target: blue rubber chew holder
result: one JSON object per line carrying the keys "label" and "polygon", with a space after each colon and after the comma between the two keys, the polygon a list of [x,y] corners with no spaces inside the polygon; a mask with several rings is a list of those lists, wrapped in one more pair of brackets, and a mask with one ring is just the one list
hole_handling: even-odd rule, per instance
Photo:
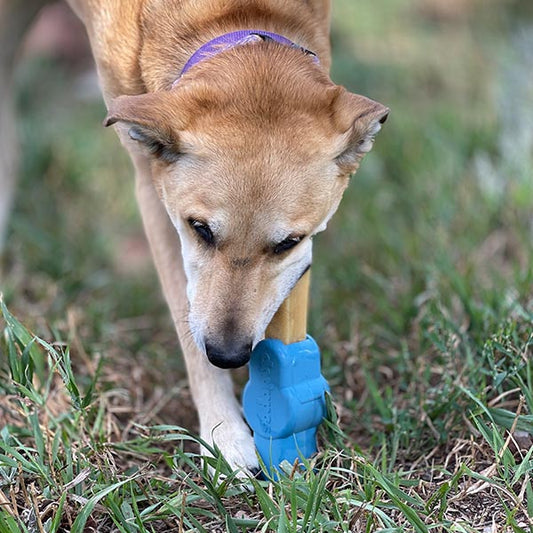
{"label": "blue rubber chew holder", "polygon": [[252,352],[249,368],[249,380],[243,392],[243,406],[245,418],[253,431],[256,448],[267,469],[267,474],[277,479],[280,464],[285,460],[292,464],[296,459],[309,458],[317,451],[316,436],[317,429],[326,414],[325,392],[330,390],[320,370],[320,353],[317,343],[308,335],[305,340],[287,345],[276,339],[267,339],[260,342]]}

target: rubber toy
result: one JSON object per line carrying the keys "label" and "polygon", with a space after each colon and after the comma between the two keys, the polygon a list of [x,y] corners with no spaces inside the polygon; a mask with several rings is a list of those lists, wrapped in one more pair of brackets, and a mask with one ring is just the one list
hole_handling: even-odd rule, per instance
{"label": "rubber toy", "polygon": [[265,339],[258,344],[252,353],[249,368],[249,380],[245,387],[243,395],[243,406],[245,418],[253,431],[256,448],[267,470],[266,474],[277,479],[280,464],[285,460],[292,464],[299,458],[310,458],[317,450],[316,437],[317,429],[326,414],[325,393],[329,388],[325,378],[321,375],[319,347],[309,334],[304,340],[288,344],[276,339]]}

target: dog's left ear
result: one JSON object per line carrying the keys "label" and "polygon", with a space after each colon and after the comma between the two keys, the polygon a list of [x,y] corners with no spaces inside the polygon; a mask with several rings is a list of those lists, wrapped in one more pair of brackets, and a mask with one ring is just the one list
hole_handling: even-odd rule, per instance
{"label": "dog's left ear", "polygon": [[186,118],[182,108],[180,96],[176,92],[162,91],[132,96],[120,96],[111,101],[106,118],[102,124],[107,127],[116,123],[121,123],[128,127],[128,134],[131,139],[138,142],[161,161],[168,163],[176,162],[180,155],[179,136],[178,132],[185,127]]}
{"label": "dog's left ear", "polygon": [[386,106],[360,95],[350,93],[341,87],[332,104],[333,118],[337,131],[342,132],[340,140],[341,148],[336,156],[335,161],[343,174],[350,174],[356,171],[363,156],[371,150],[376,135],[380,130],[382,125],[386,120],[390,111]]}

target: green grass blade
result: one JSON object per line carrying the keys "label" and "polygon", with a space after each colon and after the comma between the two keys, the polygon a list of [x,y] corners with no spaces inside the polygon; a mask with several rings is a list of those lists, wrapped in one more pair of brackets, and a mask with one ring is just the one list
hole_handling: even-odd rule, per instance
{"label": "green grass blade", "polygon": [[135,479],[139,478],[139,474],[138,474],[129,478],[116,483],[114,483],[101,490],[91,497],[83,507],[73,524],[72,533],[83,533],[86,522],[93,511],[97,503],[109,494]]}

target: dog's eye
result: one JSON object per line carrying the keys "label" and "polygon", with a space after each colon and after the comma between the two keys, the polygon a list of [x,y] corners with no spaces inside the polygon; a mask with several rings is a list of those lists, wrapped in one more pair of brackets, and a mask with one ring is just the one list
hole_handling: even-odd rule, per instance
{"label": "dog's eye", "polygon": [[273,251],[274,255],[279,255],[286,251],[287,251],[294,247],[303,240],[303,236],[297,236],[295,237],[288,237],[274,246]]}
{"label": "dog's eye", "polygon": [[177,147],[167,140],[164,141],[156,138],[152,132],[139,126],[133,126],[128,130],[128,134],[131,139],[140,143],[146,146],[149,152],[162,161],[168,163],[175,163],[179,158],[181,154],[178,152]]}
{"label": "dog's eye", "polygon": [[202,222],[195,219],[188,219],[188,222],[191,227],[196,233],[206,244],[210,245],[214,244],[214,236],[211,230],[208,225]]}

